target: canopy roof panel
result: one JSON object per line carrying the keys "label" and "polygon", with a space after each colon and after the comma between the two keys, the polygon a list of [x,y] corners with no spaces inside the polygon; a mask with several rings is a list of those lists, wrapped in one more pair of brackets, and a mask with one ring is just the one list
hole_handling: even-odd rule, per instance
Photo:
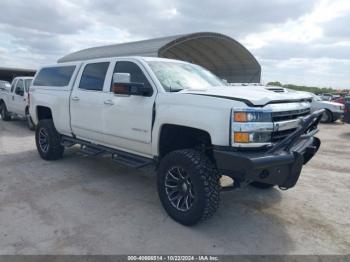
{"label": "canopy roof panel", "polygon": [[261,67],[253,55],[241,44],[232,38],[222,34],[206,32],[197,33],[173,36],[133,42],[90,48],[69,54],[58,60],[58,63],[94,59],[107,57],[128,56],[138,56],[159,57],[175,59],[186,61],[200,65],[206,68],[221,78],[225,79],[229,82],[235,83],[260,82],[261,74]]}
{"label": "canopy roof panel", "polygon": [[20,76],[34,76],[36,70],[29,69],[15,68],[0,67],[0,80],[2,80],[10,82],[14,79],[13,78]]}

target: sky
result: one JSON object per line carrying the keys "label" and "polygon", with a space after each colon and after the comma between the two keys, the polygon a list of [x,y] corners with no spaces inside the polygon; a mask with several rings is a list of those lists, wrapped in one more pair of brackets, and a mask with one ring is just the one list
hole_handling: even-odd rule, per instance
{"label": "sky", "polygon": [[257,58],[262,67],[262,82],[277,81],[285,83],[338,88],[350,88],[350,0],[199,0],[82,0],[78,1],[68,0],[1,0],[0,33],[0,67],[38,68],[43,65],[55,63],[57,59],[71,52],[95,46],[140,40],[171,35],[204,31],[223,33],[239,41]]}

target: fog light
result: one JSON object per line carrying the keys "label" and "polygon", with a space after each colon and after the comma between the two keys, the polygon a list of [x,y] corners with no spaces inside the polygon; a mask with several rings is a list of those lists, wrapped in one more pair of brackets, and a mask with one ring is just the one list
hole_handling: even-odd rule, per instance
{"label": "fog light", "polygon": [[249,133],[245,132],[235,132],[234,135],[234,139],[235,143],[249,143]]}
{"label": "fog light", "polygon": [[267,143],[271,142],[271,132],[234,132],[233,139],[234,142],[237,143]]}

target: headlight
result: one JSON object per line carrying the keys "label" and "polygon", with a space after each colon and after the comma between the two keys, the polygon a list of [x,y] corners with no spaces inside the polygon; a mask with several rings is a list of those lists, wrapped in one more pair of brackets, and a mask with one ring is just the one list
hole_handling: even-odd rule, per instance
{"label": "headlight", "polygon": [[267,111],[255,111],[251,110],[253,111],[235,111],[234,113],[233,120],[236,122],[271,122],[271,113]]}
{"label": "headlight", "polygon": [[231,129],[232,129],[231,138],[231,145],[237,145],[248,144],[244,146],[253,146],[257,144],[269,144],[271,143],[273,128],[272,115],[271,110],[256,109],[252,108],[248,108],[246,109],[232,110]]}

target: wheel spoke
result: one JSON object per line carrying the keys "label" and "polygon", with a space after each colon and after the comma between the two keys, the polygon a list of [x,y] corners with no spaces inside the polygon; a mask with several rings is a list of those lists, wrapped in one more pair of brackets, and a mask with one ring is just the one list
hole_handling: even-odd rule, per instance
{"label": "wheel spoke", "polygon": [[188,199],[189,201],[189,196],[187,195],[185,199],[186,210],[187,209],[189,209],[189,204]]}
{"label": "wheel spoke", "polygon": [[177,171],[181,179],[185,179],[185,178],[182,172],[179,168],[176,168]]}
{"label": "wheel spoke", "polygon": [[175,180],[177,181],[180,179],[174,175],[172,171],[169,171],[169,175]]}
{"label": "wheel spoke", "polygon": [[46,130],[42,129],[39,132],[39,143],[40,147],[43,152],[47,152],[49,148],[48,137],[48,132],[47,134]]}
{"label": "wheel spoke", "polygon": [[175,191],[174,193],[173,191],[173,195],[175,193],[178,193],[174,195],[176,196],[171,198],[169,195],[169,200],[173,201],[177,200],[180,196],[181,195],[177,192],[179,191]]}
{"label": "wheel spoke", "polygon": [[171,185],[167,183],[164,185],[169,188],[176,188],[179,186],[175,185]]}
{"label": "wheel spoke", "polygon": [[183,198],[183,196],[179,196],[179,199],[178,197],[176,206],[179,210],[180,208],[180,203]]}

